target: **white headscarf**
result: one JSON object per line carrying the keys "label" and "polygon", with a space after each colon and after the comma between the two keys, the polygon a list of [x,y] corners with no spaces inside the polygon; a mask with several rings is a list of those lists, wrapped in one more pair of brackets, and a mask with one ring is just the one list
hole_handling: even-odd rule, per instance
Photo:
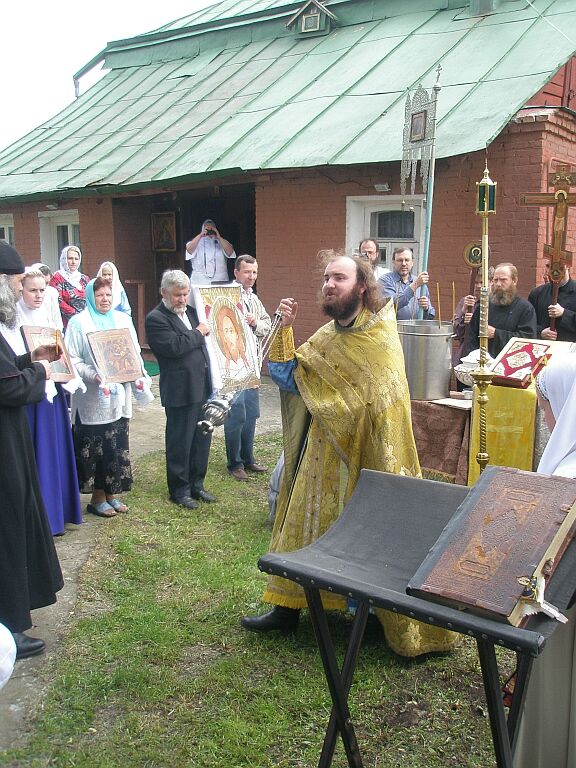
{"label": "white headscarf", "polygon": [[576,353],[568,353],[555,356],[537,377],[537,385],[541,395],[548,400],[556,423],[542,456],[537,471],[544,474],[552,474],[576,479]]}
{"label": "white headscarf", "polygon": [[112,272],[112,308],[117,309],[122,303],[123,286],[120,280],[118,270],[114,263],[105,260],[98,269],[97,276],[101,277],[103,268],[108,266]]}
{"label": "white headscarf", "polygon": [[[81,281],[83,276],[80,269],[82,257],[82,255],[79,247],[74,245],[69,245],[62,249],[60,257],[60,273],[64,278],[76,288],[81,288]],[[72,271],[69,270],[67,257],[70,249],[76,250],[80,258],[77,270]]]}
{"label": "white headscarf", "polygon": [[[22,294],[17,302],[17,312],[18,320],[20,325],[25,325],[49,327],[57,327],[51,320],[44,299],[41,307],[32,309],[27,306]],[[26,273],[34,272],[38,271],[44,281],[44,277],[41,272],[33,267],[26,268]]]}

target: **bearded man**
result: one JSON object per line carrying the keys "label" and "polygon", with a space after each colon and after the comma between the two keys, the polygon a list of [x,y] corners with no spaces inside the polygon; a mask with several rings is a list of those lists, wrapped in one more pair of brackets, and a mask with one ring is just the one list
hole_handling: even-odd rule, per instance
{"label": "bearded man", "polygon": [[[494,275],[490,290],[488,321],[488,352],[492,357],[496,357],[512,337],[536,338],[537,334],[535,310],[529,302],[517,295],[518,270],[512,263],[499,263],[494,270]],[[479,306],[477,306],[470,322],[470,328],[465,355],[479,348]]]}
{"label": "bearded man", "polygon": [[32,625],[31,610],[49,605],[56,601],[56,594],[63,586],[62,576],[40,490],[33,446],[26,414],[25,406],[42,400],[45,395],[45,382],[50,376],[50,360],[56,360],[58,356],[54,345],[39,347],[32,353],[16,356],[4,336],[14,331],[17,325],[16,302],[20,295],[24,265],[18,252],[5,242],[0,241],[0,483],[3,492],[0,502],[0,620],[14,635],[18,660],[41,653],[45,646],[44,641],[24,634]]}
{"label": "bearded man", "polygon": [[208,503],[216,501],[214,496],[204,489],[211,443],[211,434],[204,434],[198,426],[204,404],[210,395],[212,388],[208,353],[204,339],[209,333],[209,326],[199,320],[195,309],[187,304],[190,288],[189,278],[180,270],[167,270],[162,275],[160,292],[163,300],[146,316],[145,326],[148,343],[158,362],[160,373],[159,385],[161,401],[166,413],[165,441],[167,485],[171,501],[188,510],[197,509],[199,500]]}
{"label": "bearded man", "polygon": [[[332,319],[295,351],[292,327],[299,305],[291,298],[282,299],[279,309],[283,324],[269,351],[269,374],[280,387],[284,430],[285,472],[279,495],[270,551],[292,551],[312,543],[330,528],[354,490],[362,467],[419,477],[420,470],[411,425],[409,395],[393,303],[383,304],[369,261],[329,251],[322,253],[325,266],[320,302],[323,312]],[[272,575],[263,598],[275,608],[262,616],[245,616],[241,623],[246,629],[262,632],[272,631],[293,632],[298,626],[300,609],[307,605],[303,589],[294,582]],[[453,634],[378,610],[388,644],[395,652],[408,656],[451,648],[456,640]],[[326,609],[346,609],[346,599],[331,593],[323,593],[323,601]]]}

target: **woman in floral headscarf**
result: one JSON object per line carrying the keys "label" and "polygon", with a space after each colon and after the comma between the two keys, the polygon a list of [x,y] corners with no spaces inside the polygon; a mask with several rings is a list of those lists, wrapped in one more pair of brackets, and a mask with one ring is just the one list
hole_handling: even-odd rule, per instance
{"label": "woman in floral headscarf", "polygon": [[85,309],[85,288],[90,278],[80,272],[80,266],[82,257],[80,249],[76,246],[71,245],[63,248],[60,257],[60,270],[55,272],[49,284],[58,291],[59,306],[65,330],[71,317]]}

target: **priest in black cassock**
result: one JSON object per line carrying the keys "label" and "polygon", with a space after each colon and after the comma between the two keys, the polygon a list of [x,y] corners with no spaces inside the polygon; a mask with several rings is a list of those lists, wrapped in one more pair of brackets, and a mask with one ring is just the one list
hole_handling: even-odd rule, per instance
{"label": "priest in black cassock", "polygon": [[[31,610],[53,604],[56,600],[56,594],[63,586],[62,576],[39,487],[34,451],[25,410],[27,404],[40,401],[45,395],[45,381],[50,375],[50,360],[58,359],[55,346],[40,347],[31,354],[16,356],[0,332],[0,620],[14,635],[18,659],[32,656],[44,651],[44,641],[24,634],[32,625]],[[20,294],[24,265],[18,251],[0,240],[0,326],[15,327],[16,301]]]}
{"label": "priest in black cassock", "polygon": [[[536,314],[532,305],[526,300],[517,295],[517,287],[518,273],[516,267],[510,263],[501,263],[496,266],[490,292],[488,319],[488,352],[494,359],[501,352],[511,338],[518,337],[535,339],[537,334],[536,325]],[[479,347],[479,305],[477,305],[470,322],[467,347],[464,354],[468,354]]]}

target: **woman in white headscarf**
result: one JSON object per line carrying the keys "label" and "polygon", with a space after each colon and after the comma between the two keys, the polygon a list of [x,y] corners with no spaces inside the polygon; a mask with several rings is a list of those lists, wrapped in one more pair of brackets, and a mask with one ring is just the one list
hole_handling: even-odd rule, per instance
{"label": "woman in white headscarf", "polygon": [[53,276],[53,272],[47,265],[37,262],[30,266],[29,270],[38,270],[43,274],[46,285],[46,288],[42,305],[44,310],[48,316],[50,327],[57,328],[63,332],[63,324],[59,304],[59,297],[58,292],[54,287],[50,285]]}
{"label": "woman in white headscarf", "polygon": [[[82,518],[71,427],[63,388],[72,394],[77,388],[86,389],[80,379],[76,378],[62,385],[47,379],[45,387],[46,397],[39,402],[27,406],[27,416],[33,441],[42,496],[53,536],[65,534],[65,523],[81,524]],[[15,337],[7,340],[17,354],[25,352],[20,330],[21,326],[38,326],[52,328],[59,328],[51,319],[44,305],[46,287],[44,275],[41,270],[26,269],[22,282],[22,294],[17,303],[17,316],[18,322]],[[53,363],[53,371],[58,363]]]}
{"label": "woman in white headscarf", "polygon": [[131,308],[127,295],[120,279],[118,270],[114,263],[105,260],[100,267],[97,273],[97,277],[101,277],[111,286],[112,292],[112,308],[118,311],[122,311],[131,316],[132,315]]}
{"label": "woman in white headscarf", "polygon": [[59,306],[65,330],[71,317],[85,309],[85,289],[89,278],[79,271],[82,257],[80,249],[76,246],[71,245],[63,248],[60,257],[60,270],[55,272],[49,284],[58,291]]}
{"label": "woman in white headscarf", "polygon": [[[576,765],[576,605],[566,611],[569,622],[558,626],[547,643],[542,657],[536,661],[529,683],[524,713],[514,756],[514,768],[571,768]],[[576,478],[576,354],[556,355],[536,379],[539,401],[544,411],[551,435],[538,466],[538,473]]]}

